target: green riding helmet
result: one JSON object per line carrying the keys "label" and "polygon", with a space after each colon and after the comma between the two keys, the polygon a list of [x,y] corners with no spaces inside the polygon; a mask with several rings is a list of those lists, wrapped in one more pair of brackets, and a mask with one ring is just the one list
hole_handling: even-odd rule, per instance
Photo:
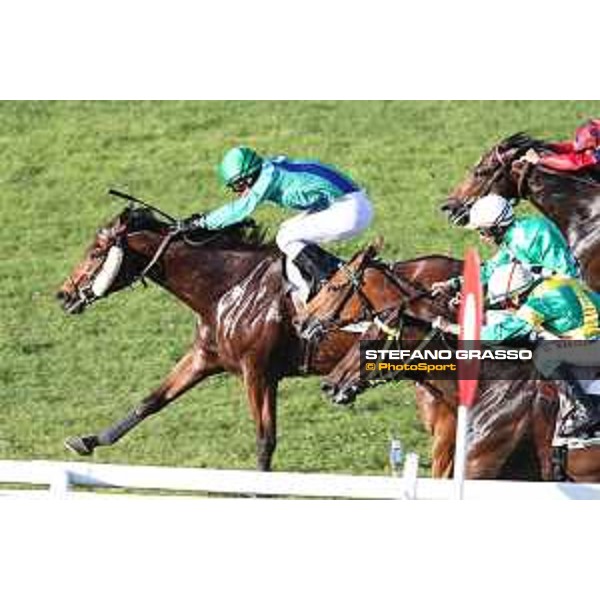
{"label": "green riding helmet", "polygon": [[258,172],[262,168],[263,159],[253,150],[247,147],[235,147],[226,153],[218,168],[219,177],[225,185],[229,186],[239,180],[244,179]]}

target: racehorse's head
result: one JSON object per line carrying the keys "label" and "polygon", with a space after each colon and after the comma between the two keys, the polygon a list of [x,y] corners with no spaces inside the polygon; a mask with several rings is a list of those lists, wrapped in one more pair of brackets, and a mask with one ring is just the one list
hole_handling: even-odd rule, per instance
{"label": "racehorse's head", "polygon": [[[379,249],[378,245],[369,245],[366,249],[359,252],[330,279],[308,305],[300,334],[307,339],[334,328],[338,328],[372,318],[374,312],[381,310],[390,290],[394,286],[385,274],[384,268],[379,269],[373,260]],[[398,297],[396,291],[394,298]]]}
{"label": "racehorse's head", "polygon": [[527,170],[519,161],[530,148],[539,151],[548,148],[545,143],[532,138],[524,133],[517,133],[503,140],[483,155],[467,176],[450,194],[445,200],[441,208],[448,213],[448,218],[452,223],[462,226],[468,222],[469,209],[476,200],[488,194],[493,193],[509,198],[517,199],[523,192],[523,180]]}
{"label": "racehorse's head", "polygon": [[70,314],[78,314],[95,301],[130,285],[137,277],[143,267],[143,257],[136,253],[129,252],[128,237],[140,229],[135,225],[144,217],[149,221],[148,211],[144,209],[126,209],[108,224],[97,231],[91,244],[86,250],[83,260],[76,266],[60,288],[56,296],[65,311]]}

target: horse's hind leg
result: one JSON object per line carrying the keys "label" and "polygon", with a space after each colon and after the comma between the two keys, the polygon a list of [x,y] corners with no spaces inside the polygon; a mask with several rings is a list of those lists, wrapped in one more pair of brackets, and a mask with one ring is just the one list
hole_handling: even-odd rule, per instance
{"label": "horse's hind leg", "polygon": [[550,480],[554,479],[553,467],[553,452],[552,443],[559,403],[558,393],[554,386],[541,384],[538,398],[533,402],[532,409],[532,431],[538,460],[540,464],[541,476],[543,480]]}
{"label": "horse's hind leg", "polygon": [[[471,444],[468,452],[466,468],[466,479],[498,479],[511,455],[517,448],[529,430],[529,413],[525,412],[519,415],[505,416],[489,426],[490,432]],[[537,466],[527,474],[521,473],[518,478],[534,478],[539,475]],[[522,470],[518,465],[513,465],[513,468],[518,467]]]}
{"label": "horse's hind leg", "polygon": [[197,384],[203,379],[221,370],[210,362],[202,351],[196,345],[181,359],[160,386],[124,418],[96,435],[74,436],[65,440],[65,446],[80,455],[91,455],[97,446],[108,446],[113,444],[149,416],[156,413]]}

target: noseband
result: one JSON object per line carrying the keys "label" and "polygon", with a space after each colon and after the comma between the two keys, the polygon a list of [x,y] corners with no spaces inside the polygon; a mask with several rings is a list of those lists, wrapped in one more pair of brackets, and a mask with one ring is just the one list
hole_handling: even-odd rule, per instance
{"label": "noseband", "polygon": [[[313,342],[321,340],[329,331],[351,324],[343,322],[339,319],[342,310],[352,296],[356,294],[360,301],[361,307],[360,312],[355,321],[370,320],[376,312],[370,300],[362,289],[364,273],[371,264],[369,258],[365,258],[356,270],[344,264],[340,269],[346,276],[346,281],[336,286],[329,284],[332,291],[336,291],[348,283],[350,284],[345,292],[340,298],[335,308],[329,316],[323,318],[311,317],[304,323],[301,332],[301,337],[305,340]],[[383,272],[390,277],[385,266]]]}
{"label": "noseband", "polygon": [[[121,267],[124,254],[123,245],[118,237],[117,242],[108,247],[103,253],[103,259],[95,268],[86,271],[79,276],[76,282],[71,276],[69,280],[75,292],[78,302],[71,307],[73,310],[82,306],[89,306],[104,295],[118,274]],[[99,235],[107,239],[109,239],[115,235],[114,230],[102,230]],[[80,283],[82,279],[84,282]]]}
{"label": "noseband", "polygon": [[[70,282],[78,298],[78,303],[72,307],[77,308],[82,305],[89,306],[105,296],[118,275],[128,247],[127,240],[130,235],[135,235],[140,232],[127,233],[125,226],[119,225],[106,232],[106,238],[114,238],[114,243],[104,252],[103,259],[93,270],[84,272],[77,282],[71,277]],[[146,276],[162,257],[173,240],[179,233],[176,228],[171,228],[161,242],[158,248],[146,266],[137,274],[131,280],[125,287],[132,287],[140,281],[146,288]],[[79,283],[83,278],[85,283]]]}
{"label": "noseband", "polygon": [[[356,270],[344,264],[340,269],[346,276],[346,282],[335,287],[341,288],[345,284],[349,283],[348,289],[340,298],[335,308],[330,315],[324,318],[312,317],[308,319],[303,328],[301,334],[302,338],[313,342],[322,340],[326,334],[335,329],[339,329],[353,322],[371,321],[387,334],[392,335],[391,330],[387,331],[382,318],[383,314],[376,310],[372,302],[363,289],[365,271],[369,267],[377,268],[398,290],[406,292],[408,287],[408,299],[403,298],[399,307],[395,307],[395,311],[399,311],[401,322],[405,311],[410,303],[430,295],[429,290],[415,290],[410,284],[391,272],[386,264],[379,262],[373,263],[368,256]],[[344,307],[353,295],[357,296],[360,302],[360,313],[352,322],[341,321],[340,315]],[[388,308],[383,312],[388,312]]]}
{"label": "noseband", "polygon": [[[476,167],[473,174],[477,179],[487,177],[491,172],[491,177],[487,180],[477,195],[465,198],[461,205],[454,210],[450,217],[451,222],[456,225],[463,225],[468,217],[470,209],[476,200],[489,194],[492,188],[511,166],[514,161],[515,157],[508,160],[506,155],[508,151],[502,152],[497,145],[493,150],[493,154],[495,161],[494,166],[482,167]],[[527,163],[527,165],[521,172],[517,182],[517,199],[523,195],[525,183],[533,165]]]}

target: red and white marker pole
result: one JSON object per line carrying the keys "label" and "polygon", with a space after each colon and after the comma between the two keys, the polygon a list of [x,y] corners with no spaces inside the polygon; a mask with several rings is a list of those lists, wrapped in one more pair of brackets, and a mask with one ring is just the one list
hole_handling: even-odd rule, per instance
{"label": "red and white marker pole", "polygon": [[[471,248],[466,251],[464,269],[464,279],[459,317],[460,330],[459,337],[459,350],[477,350],[480,346],[480,336],[483,317],[483,298],[480,274],[480,259],[476,249]],[[459,402],[457,421],[454,466],[454,499],[463,499],[463,493],[468,449],[467,444],[467,432],[469,416],[469,409],[476,401],[480,363],[478,359],[458,360],[458,380]]]}

